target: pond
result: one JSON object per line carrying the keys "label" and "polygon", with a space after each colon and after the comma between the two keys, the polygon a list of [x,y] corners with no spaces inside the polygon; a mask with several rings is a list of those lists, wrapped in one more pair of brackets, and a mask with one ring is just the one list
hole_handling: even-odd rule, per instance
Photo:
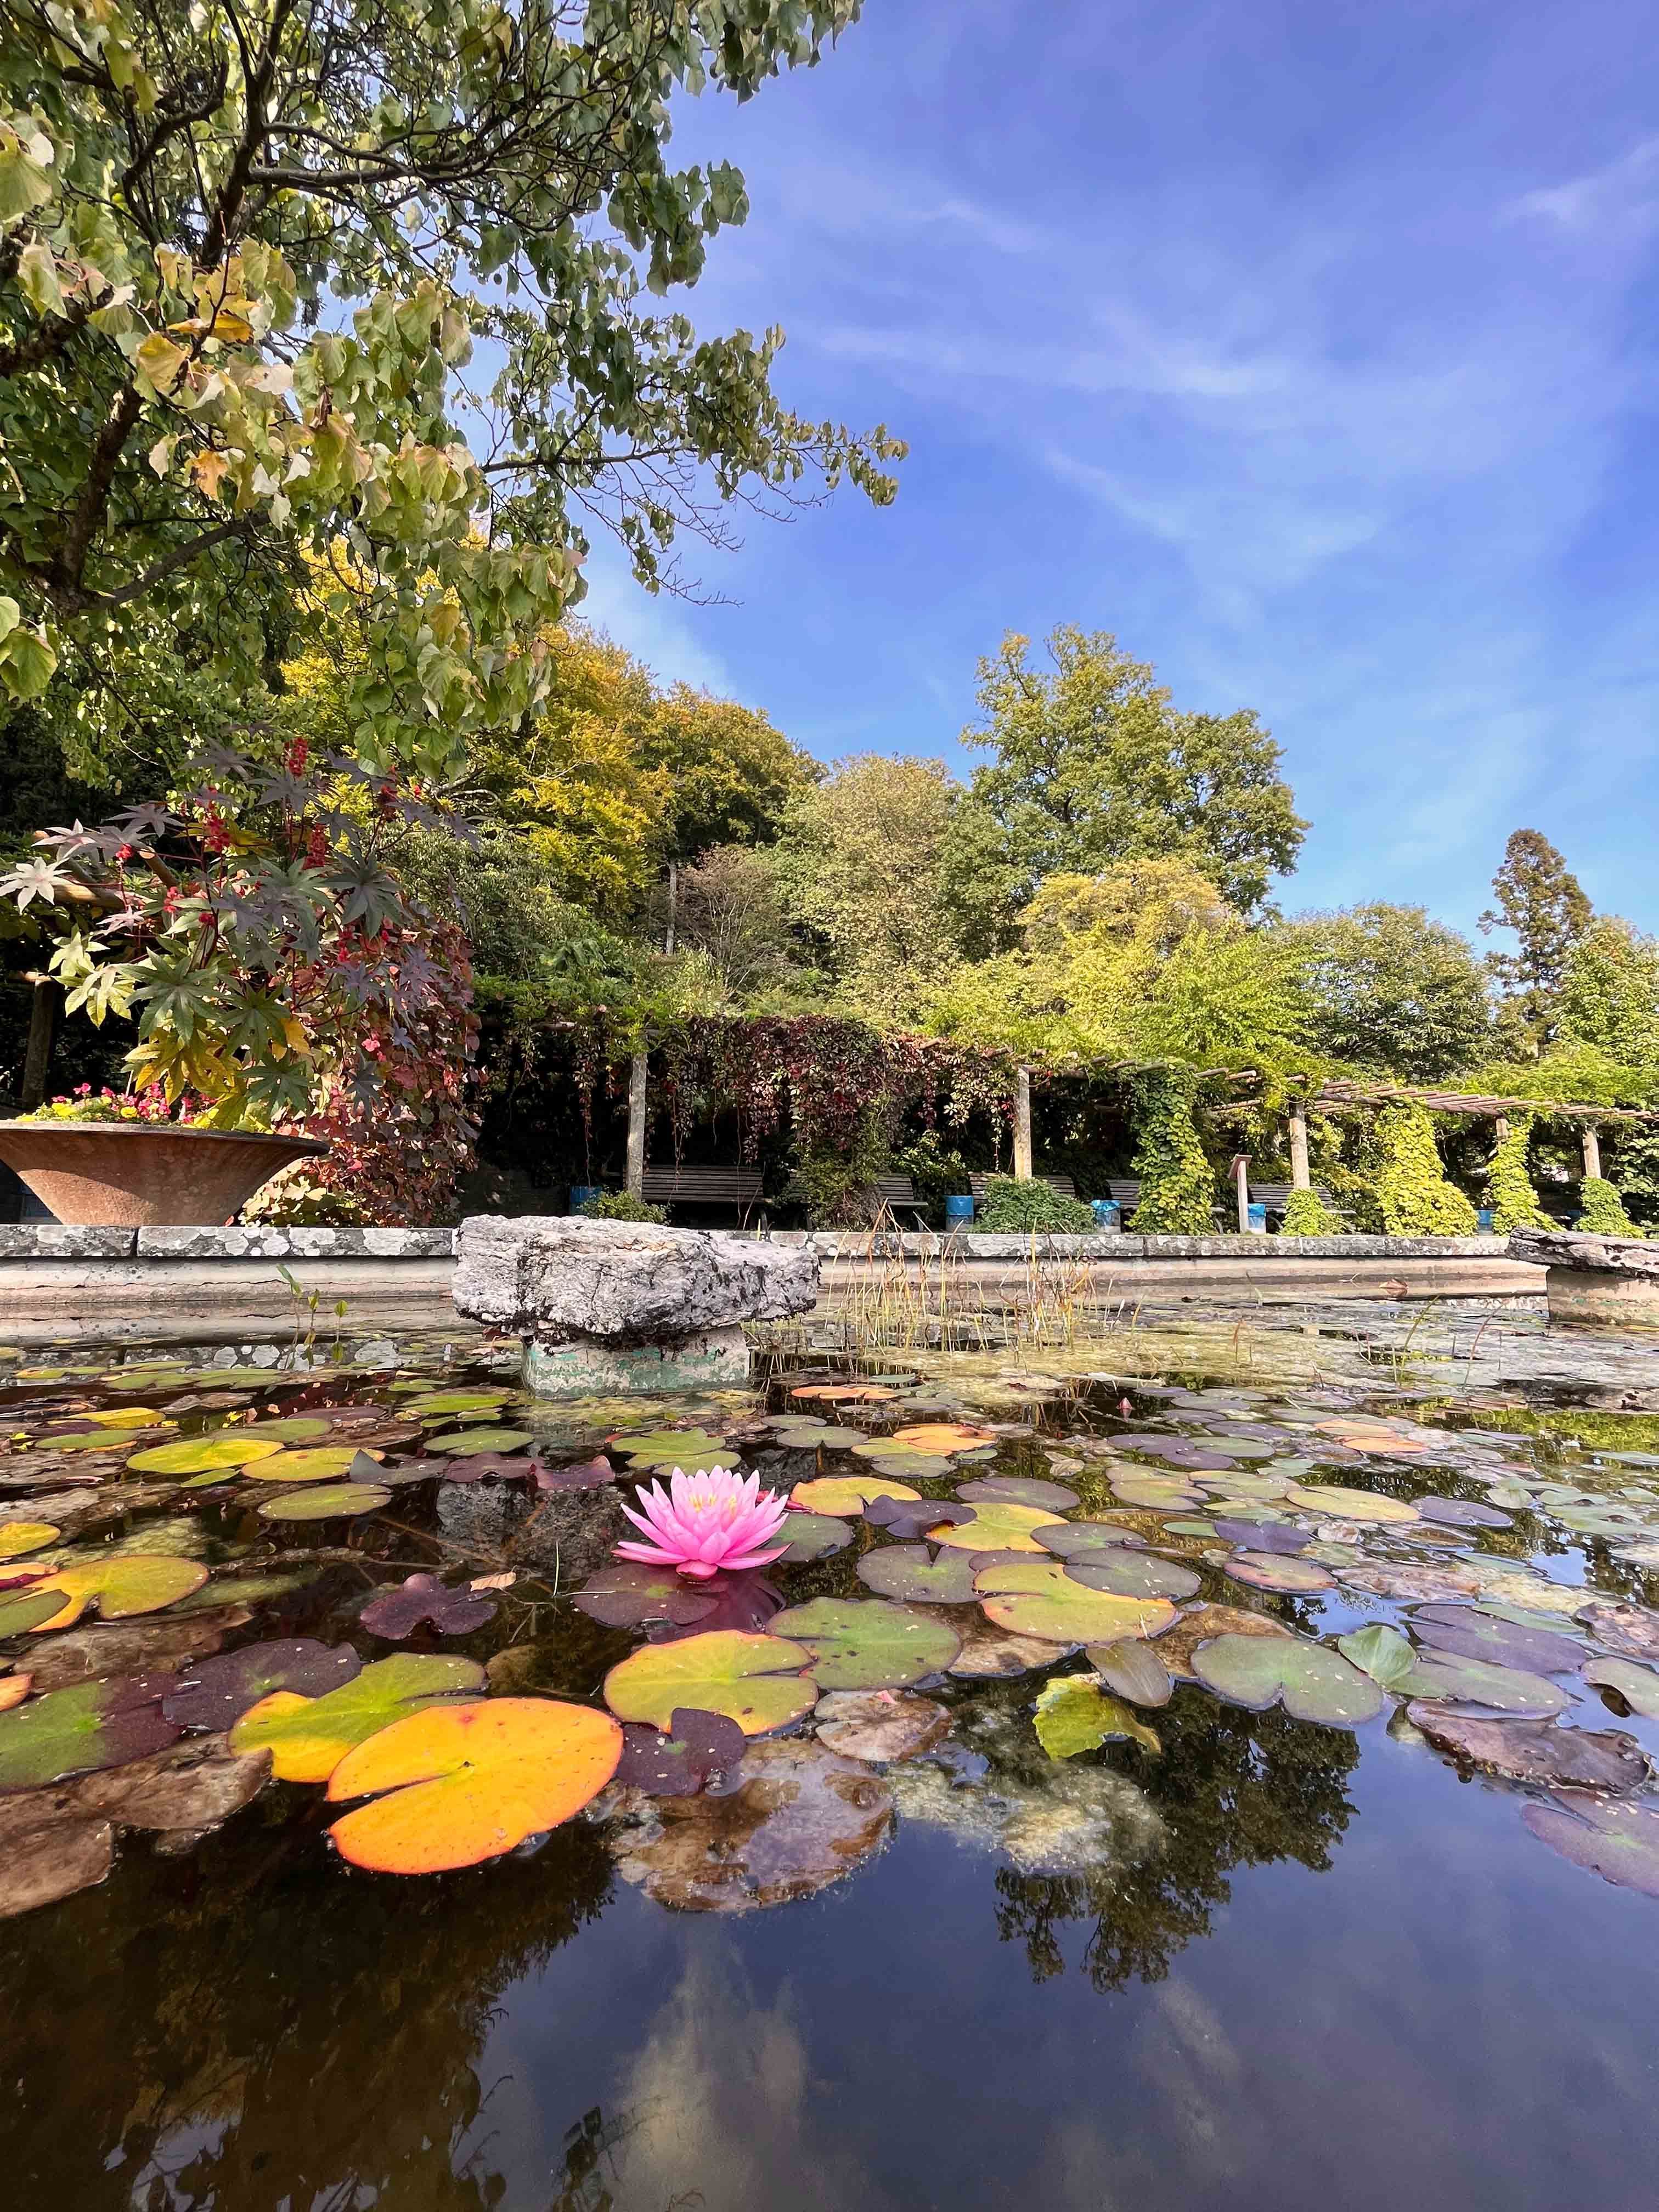
{"label": "pond", "polygon": [[[1659,1914],[1659,1412],[1648,1351],[1463,1316],[1407,1331],[1349,1316],[1240,1332],[1231,1317],[1012,1358],[775,1358],[748,1393],[555,1407],[522,1400],[505,1352],[475,1338],[360,1347],[0,1349],[0,2043],[10,2199],[94,2212],[653,2212],[1230,2205],[1282,2212],[1647,2207],[1659,2148],[1653,2020]],[[796,1500],[783,1559],[700,1582],[612,1556],[640,1486],[678,1466],[741,1465]]]}

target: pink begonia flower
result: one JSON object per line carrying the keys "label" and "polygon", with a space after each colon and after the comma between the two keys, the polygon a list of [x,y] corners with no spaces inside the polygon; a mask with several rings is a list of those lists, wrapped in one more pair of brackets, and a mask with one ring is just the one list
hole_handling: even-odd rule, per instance
{"label": "pink begonia flower", "polygon": [[641,1512],[623,1504],[623,1511],[652,1540],[648,1543],[621,1542],[614,1547],[618,1557],[675,1569],[680,1575],[702,1581],[725,1571],[739,1571],[769,1564],[788,1548],[787,1541],[772,1544],[788,1511],[786,1498],[760,1489],[758,1474],[741,1476],[733,1469],[718,1468],[689,1475],[678,1467],[672,1470],[666,1492],[657,1482],[640,1488]]}

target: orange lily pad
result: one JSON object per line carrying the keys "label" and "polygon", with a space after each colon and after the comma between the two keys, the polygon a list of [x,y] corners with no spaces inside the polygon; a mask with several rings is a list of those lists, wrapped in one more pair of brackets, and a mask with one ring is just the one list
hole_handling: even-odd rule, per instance
{"label": "orange lily pad", "polygon": [[914,1425],[899,1430],[885,1443],[896,1443],[908,1449],[933,1455],[945,1456],[998,1441],[994,1432],[963,1424],[939,1422]]}
{"label": "orange lily pad", "polygon": [[485,1686],[483,1668],[461,1658],[403,1654],[368,1665],[354,1679],[314,1699],[286,1690],[270,1692],[243,1713],[231,1731],[230,1748],[237,1753],[268,1748],[273,1753],[272,1773],[280,1781],[326,1782],[349,1751],[380,1732],[438,1701],[478,1695]]}
{"label": "orange lily pad", "polygon": [[67,1565],[31,1583],[26,1595],[32,1600],[51,1593],[61,1597],[60,1608],[30,1626],[32,1633],[71,1626],[94,1601],[103,1619],[113,1620],[157,1611],[199,1589],[209,1579],[209,1568],[195,1561],[170,1555],[131,1553],[96,1557]]}
{"label": "orange lily pad", "polygon": [[878,1476],[822,1477],[797,1485],[791,1494],[791,1506],[815,1514],[844,1516],[855,1516],[873,1499],[883,1497],[913,1501],[920,1493],[902,1481]]}

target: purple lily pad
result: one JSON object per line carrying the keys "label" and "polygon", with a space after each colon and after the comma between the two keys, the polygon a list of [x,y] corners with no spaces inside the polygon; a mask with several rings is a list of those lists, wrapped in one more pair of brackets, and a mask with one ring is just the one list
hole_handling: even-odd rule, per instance
{"label": "purple lily pad", "polygon": [[470,1484],[485,1478],[536,1479],[538,1487],[552,1487],[540,1480],[545,1473],[532,1457],[482,1451],[433,1462],[433,1471],[447,1481]]}
{"label": "purple lily pad", "polygon": [[575,1607],[606,1626],[633,1628],[652,1622],[667,1622],[682,1627],[702,1624],[714,1613],[719,1601],[718,1589],[708,1584],[694,1585],[670,1569],[624,1560],[599,1569],[574,1595]]}
{"label": "purple lily pad", "polygon": [[1609,1792],[1626,1792],[1641,1788],[1650,1777],[1650,1762],[1633,1736],[1621,1731],[1592,1731],[1560,1726],[1556,1721],[1495,1719],[1449,1712],[1431,1704],[1413,1701],[1407,1708],[1408,1717],[1432,1744],[1463,1764],[1517,1782],[1546,1784],[1556,1789],[1590,1789]]}
{"label": "purple lily pad", "polygon": [[706,1790],[720,1796],[739,1786],[745,1739],[740,1727],[725,1716],[690,1708],[676,1708],[671,1715],[671,1731],[666,1735],[646,1724],[629,1723],[623,1727],[623,1751],[614,1778],[617,1783],[651,1796],[690,1796]]}
{"label": "purple lily pad", "polygon": [[377,1636],[390,1641],[404,1641],[425,1622],[443,1636],[469,1634],[493,1619],[497,1608],[493,1600],[472,1595],[465,1588],[452,1589],[432,1574],[416,1572],[398,1586],[385,1590],[363,1607],[358,1617],[362,1625]]}
{"label": "purple lily pad", "polygon": [[1286,1523],[1218,1519],[1214,1525],[1217,1534],[1224,1542],[1261,1553],[1290,1556],[1300,1551],[1312,1540],[1311,1533]]}
{"label": "purple lily pad", "polygon": [[1273,1554],[1256,1548],[1234,1553],[1224,1564],[1223,1572],[1231,1579],[1252,1587],[1277,1593],[1299,1595],[1314,1594],[1335,1587],[1335,1577],[1313,1562]]}
{"label": "purple lily pad", "polygon": [[536,1460],[519,1463],[514,1472],[524,1472],[526,1465],[533,1471],[537,1487],[539,1492],[594,1490],[612,1484],[617,1473],[605,1455],[600,1455],[588,1460],[550,1468]]}
{"label": "purple lily pad", "polygon": [[329,1647],[312,1638],[258,1642],[227,1654],[191,1660],[162,1706],[166,1718],[178,1727],[203,1731],[227,1731],[242,1714],[270,1692],[282,1689],[313,1698],[323,1695],[356,1677],[363,1662],[349,1643]]}
{"label": "purple lily pad", "polygon": [[1493,1506],[1431,1495],[1413,1500],[1421,1517],[1433,1523],[1456,1528],[1486,1528],[1507,1529],[1513,1526],[1512,1517]]}
{"label": "purple lily pad", "polygon": [[862,1517],[873,1525],[885,1528],[891,1535],[907,1540],[921,1537],[930,1528],[965,1523],[975,1517],[972,1505],[927,1499],[910,1500],[883,1496],[871,1499],[863,1510]]}
{"label": "purple lily pad", "polygon": [[1547,1802],[1532,1802],[1524,1807],[1522,1817],[1530,1831],[1565,1858],[1612,1883],[1659,1899],[1659,1812],[1622,1801],[1557,1795]]}
{"label": "purple lily pad", "polygon": [[1576,1672],[1584,1659],[1583,1647],[1571,1638],[1501,1620],[1469,1607],[1442,1605],[1420,1607],[1411,1615],[1410,1625],[1421,1643],[1433,1650],[1541,1674]]}
{"label": "purple lily pad", "polygon": [[785,1604],[781,1591],[756,1570],[723,1577],[718,1586],[703,1586],[713,1590],[712,1609],[692,1624],[674,1621],[649,1631],[653,1642],[676,1641],[689,1634],[726,1631],[761,1633]]}

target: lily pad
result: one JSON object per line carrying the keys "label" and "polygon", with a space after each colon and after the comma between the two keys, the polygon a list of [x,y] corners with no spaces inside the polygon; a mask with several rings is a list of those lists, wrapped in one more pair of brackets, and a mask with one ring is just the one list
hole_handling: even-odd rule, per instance
{"label": "lily pad", "polygon": [[220,1431],[149,1449],[134,1454],[125,1463],[129,1471],[185,1476],[240,1469],[283,1451],[283,1441],[274,1437],[235,1429]]}
{"label": "lily pad", "polygon": [[417,1415],[465,1414],[498,1408],[520,1395],[507,1389],[426,1392],[409,1397],[404,1411]]}
{"label": "lily pad", "polygon": [[1419,1657],[1409,1680],[1400,1686],[1412,1698],[1488,1709],[1515,1718],[1548,1719],[1565,1710],[1571,1701],[1566,1692],[1540,1675],[1451,1653],[1431,1651]]}
{"label": "lily pad", "polygon": [[1203,1493],[1171,1478],[1126,1474],[1114,1475],[1111,1486],[1114,1496],[1127,1504],[1153,1510],[1191,1508],[1203,1503]]}
{"label": "lily pad", "polygon": [[1596,1639],[1620,1656],[1659,1661],[1659,1615],[1643,1607],[1632,1604],[1613,1604],[1601,1600],[1583,1604],[1577,1614]]}
{"label": "lily pad", "polygon": [[1060,1564],[1052,1560],[1014,1561],[981,1570],[975,1580],[984,1612],[998,1626],[1061,1644],[1105,1643],[1126,1637],[1152,1634],[1175,1620],[1175,1607],[1166,1597],[1139,1598],[1097,1590],[1079,1581]]}
{"label": "lily pad", "polygon": [[905,1451],[947,1457],[994,1443],[999,1440],[994,1431],[959,1423],[938,1422],[917,1424],[899,1429],[890,1438],[882,1440],[889,1445],[901,1445]]}
{"label": "lily pad", "polygon": [[320,1415],[293,1415],[252,1423],[236,1431],[240,1435],[273,1439],[283,1445],[309,1443],[326,1436],[333,1425],[325,1417]]}
{"label": "lily pad", "polygon": [[426,1449],[429,1453],[447,1456],[463,1456],[483,1452],[510,1454],[535,1441],[532,1431],[484,1425],[477,1428],[448,1432],[428,1439]]}
{"label": "lily pad", "polygon": [[231,1607],[212,1613],[153,1619],[60,1632],[28,1651],[27,1661],[37,1692],[70,1686],[78,1682],[142,1672],[167,1672],[218,1650],[227,1633],[250,1618],[246,1607]]}
{"label": "lily pad", "polygon": [[1496,1665],[1546,1674],[1577,1671],[1584,1658],[1583,1647],[1571,1638],[1552,1632],[1524,1628],[1492,1617],[1474,1607],[1447,1605],[1421,1607],[1413,1613],[1410,1625],[1419,1641],[1435,1650],[1490,1661]]}
{"label": "lily pad", "polygon": [[962,1483],[957,1491],[958,1498],[969,1503],[1001,1502],[1046,1508],[1060,1513],[1070,1510],[1078,1504],[1077,1493],[1066,1486],[1041,1478],[1011,1476],[989,1476]]}
{"label": "lily pad", "polygon": [[276,1779],[298,1782],[325,1782],[349,1751],[395,1722],[442,1700],[476,1696],[485,1687],[484,1669],[471,1661],[453,1657],[398,1655],[365,1666],[356,1676],[315,1699],[282,1690],[264,1697],[240,1717],[231,1731],[231,1748],[239,1753],[269,1747]]}
{"label": "lily pad", "polygon": [[779,1613],[771,1625],[771,1633],[806,1649],[811,1672],[820,1689],[858,1690],[907,1686],[947,1668],[960,1650],[960,1639],[950,1625],[933,1614],[888,1601],[819,1598]]}
{"label": "lily pad", "polygon": [[[104,1553],[66,1565],[33,1582],[18,1597],[0,1598],[0,1635],[16,1633],[26,1624],[34,1634],[73,1626],[94,1602],[103,1618],[110,1620],[159,1611],[201,1588],[209,1580],[209,1569],[192,1560],[168,1554]],[[27,1623],[22,1618],[49,1594],[58,1598],[56,1608]]]}
{"label": "lily pad", "polygon": [[0,1800],[0,1919],[15,1917],[59,1901],[106,1880],[114,1868],[115,1830],[107,1820],[92,1817],[64,1819],[42,1801],[42,1792]]}
{"label": "lily pad", "polygon": [[819,1687],[806,1671],[812,1656],[802,1646],[779,1635],[720,1630],[688,1635],[672,1642],[645,1645],[618,1663],[605,1678],[605,1699],[619,1718],[671,1729],[674,1710],[684,1707],[721,1714],[737,1723],[746,1735],[762,1735],[802,1717],[816,1703]]}
{"label": "lily pad", "polygon": [[1168,1704],[1174,1684],[1155,1646],[1143,1638],[1127,1638],[1089,1647],[1087,1656],[1106,1689],[1132,1703],[1154,1708]]}
{"label": "lily pad", "polygon": [[744,1785],[732,1796],[653,1800],[653,1821],[616,1832],[611,1846],[620,1874],[659,1904],[684,1911],[734,1912],[757,1909],[811,1895],[846,1875],[878,1848],[890,1826],[893,1806],[890,1787],[862,1762],[842,1757],[815,1740],[791,1739],[751,1746],[745,1757]]}
{"label": "lily pad", "polygon": [[1285,1595],[1311,1595],[1335,1588],[1336,1577],[1328,1569],[1315,1561],[1257,1550],[1237,1551],[1224,1562],[1223,1571],[1230,1578],[1244,1585]]}
{"label": "lily pad", "polygon": [[161,1712],[161,1696],[167,1677],[155,1675],[86,1682],[45,1693],[0,1715],[0,1794],[36,1789],[75,1774],[122,1765],[172,1744],[180,1732]]}
{"label": "lily pad", "polygon": [[1338,1648],[1346,1658],[1386,1689],[1406,1692],[1418,1665],[1418,1654],[1407,1638],[1390,1625],[1376,1624],[1338,1638]]}
{"label": "lily pad", "polygon": [[700,1430],[651,1431],[617,1437],[612,1441],[615,1448],[627,1458],[631,1470],[644,1472],[659,1468],[678,1468],[687,1474],[706,1471],[714,1467],[732,1468],[739,1456],[726,1441]]}
{"label": "lily pad", "polygon": [[691,1796],[710,1785],[719,1790],[737,1787],[747,1741],[738,1723],[721,1715],[681,1707],[672,1714],[671,1729],[665,1733],[647,1724],[631,1723],[623,1729],[623,1745],[615,1778],[618,1784],[653,1796]]}
{"label": "lily pad", "polygon": [[1037,1738],[1049,1758],[1058,1760],[1076,1756],[1113,1739],[1130,1739],[1155,1755],[1161,1753],[1161,1743],[1155,1732],[1134,1718],[1126,1705],[1103,1689],[1097,1675],[1069,1675],[1048,1683],[1036,1698],[1036,1725]]}
{"label": "lily pad", "polygon": [[880,1596],[900,1601],[950,1604],[971,1602],[975,1596],[973,1566],[967,1553],[943,1553],[935,1559],[924,1544],[895,1544],[868,1553],[859,1561],[857,1571],[860,1581]]}
{"label": "lily pad", "polygon": [[830,1556],[846,1547],[852,1541],[852,1532],[844,1518],[792,1510],[777,1533],[790,1539],[779,1564],[805,1564]]}
{"label": "lily pad", "polygon": [[62,1529],[55,1523],[30,1521],[14,1521],[0,1526],[0,1561],[24,1557],[52,1543],[62,1534]]}
{"label": "lily pad", "polygon": [[1201,1586],[1201,1577],[1191,1569],[1149,1552],[1120,1547],[1113,1553],[1094,1553],[1067,1561],[1067,1571],[1073,1578],[1093,1589],[1126,1596],[1182,1599],[1194,1595]]}
{"label": "lily pad", "polygon": [[611,1781],[622,1752],[623,1730],[611,1717],[589,1707],[545,1698],[499,1698],[429,1707],[398,1721],[347,1753],[330,1775],[327,1796],[332,1803],[365,1796],[374,1801],[341,1817],[328,1831],[343,1858],[378,1872],[420,1875],[479,1864],[573,1817]]}
{"label": "lily pad", "polygon": [[1591,1660],[1583,1669],[1583,1680],[1593,1686],[1613,1690],[1632,1711],[1644,1718],[1659,1719],[1659,1674],[1630,1660],[1614,1657],[1601,1657]]}
{"label": "lily pad", "polygon": [[969,1522],[975,1516],[970,1504],[924,1498],[902,1499],[890,1495],[872,1498],[864,1509],[862,1517],[872,1526],[882,1528],[895,1538],[908,1540],[920,1537],[933,1527]]}
{"label": "lily pad", "polygon": [[672,1570],[636,1562],[621,1562],[599,1569],[574,1594],[573,1601],[579,1610],[607,1626],[629,1628],[659,1620],[686,1627],[707,1619],[715,1609],[719,1597],[705,1585],[694,1589]]}
{"label": "lily pad", "polygon": [[311,1638],[260,1642],[243,1646],[229,1655],[199,1657],[184,1669],[178,1686],[163,1701],[164,1715],[179,1727],[197,1731],[224,1732],[263,1698],[279,1689],[319,1698],[361,1674],[362,1662],[352,1646],[344,1643],[331,1648]]}
{"label": "lily pad", "polygon": [[1561,1789],[1591,1789],[1611,1793],[1641,1788],[1650,1777],[1650,1763],[1634,1738],[1622,1732],[1564,1729],[1553,1721],[1484,1718],[1449,1712],[1432,1703],[1414,1703],[1407,1709],[1409,1719],[1437,1748],[1451,1753],[1460,1763],[1511,1780]]}
{"label": "lily pad", "polygon": [[1345,1588],[1354,1588],[1370,1595],[1407,1602],[1430,1601],[1479,1595],[1482,1586],[1479,1577],[1465,1569],[1433,1563],[1402,1563],[1382,1561],[1343,1565],[1340,1578]]}
{"label": "lily pad", "polygon": [[1358,1727],[1382,1709],[1383,1697],[1376,1684],[1336,1651],[1298,1638],[1279,1638],[1228,1634],[1200,1645],[1193,1656],[1196,1678],[1222,1698],[1252,1710],[1263,1711],[1281,1701],[1292,1717],[1332,1727]]}
{"label": "lily pad", "polygon": [[1386,1494],[1338,1485],[1309,1485],[1292,1483],[1287,1486],[1285,1495],[1293,1503],[1322,1516],[1377,1525],[1404,1525],[1419,1519],[1416,1506]]}
{"label": "lily pad", "polygon": [[536,1487],[541,1492],[596,1490],[615,1484],[617,1471],[606,1457],[602,1455],[585,1460],[550,1468],[538,1462],[521,1462],[514,1471],[522,1473],[533,1468]]}
{"label": "lily pad", "polygon": [[1213,1524],[1215,1534],[1225,1543],[1263,1553],[1290,1557],[1302,1551],[1311,1540],[1310,1532],[1283,1522],[1218,1518]]}
{"label": "lily pad", "polygon": [[795,1486],[789,1500],[793,1509],[817,1514],[851,1517],[859,1515],[870,1501],[883,1497],[913,1502],[918,1495],[908,1485],[889,1477],[874,1474],[817,1478]]}
{"label": "lily pad", "polygon": [[938,1522],[926,1532],[930,1540],[948,1548],[975,1553],[1002,1550],[1042,1555],[1045,1549],[1032,1533],[1036,1528],[1052,1524],[1052,1509],[988,1501],[975,1504],[972,1522]]}
{"label": "lily pad", "polygon": [[1511,1516],[1490,1504],[1431,1495],[1413,1500],[1419,1516],[1433,1523],[1456,1528],[1483,1528],[1505,1529],[1514,1526]]}
{"label": "lily pad", "polygon": [[366,1462],[369,1468],[378,1474],[378,1460],[350,1445],[319,1447],[284,1449],[273,1457],[251,1465],[245,1472],[253,1480],[270,1482],[306,1484],[335,1480],[354,1469],[360,1460]]}
{"label": "lily pad", "polygon": [[354,1482],[314,1484],[266,1500],[257,1508],[261,1518],[284,1522],[312,1522],[340,1517],[355,1517],[372,1512],[391,1503],[392,1491],[384,1486]]}
{"label": "lily pad", "polygon": [[947,1709],[933,1700],[887,1689],[870,1691],[833,1691],[820,1699],[816,1711],[818,1740],[837,1754],[871,1764],[890,1765],[920,1755],[940,1741],[949,1733],[951,1717]]}
{"label": "lily pad", "polygon": [[370,1600],[357,1616],[362,1626],[378,1637],[392,1641],[404,1640],[425,1623],[438,1633],[445,1636],[470,1634],[494,1619],[497,1607],[492,1600],[473,1596],[465,1586],[452,1589],[434,1574],[415,1573],[397,1587],[388,1589]]}
{"label": "lily pad", "polygon": [[1659,1897],[1659,1812],[1622,1801],[1584,1796],[1556,1796],[1547,1802],[1533,1802],[1524,1806],[1522,1816],[1530,1831],[1565,1858],[1615,1886],[1629,1887],[1652,1897]]}

